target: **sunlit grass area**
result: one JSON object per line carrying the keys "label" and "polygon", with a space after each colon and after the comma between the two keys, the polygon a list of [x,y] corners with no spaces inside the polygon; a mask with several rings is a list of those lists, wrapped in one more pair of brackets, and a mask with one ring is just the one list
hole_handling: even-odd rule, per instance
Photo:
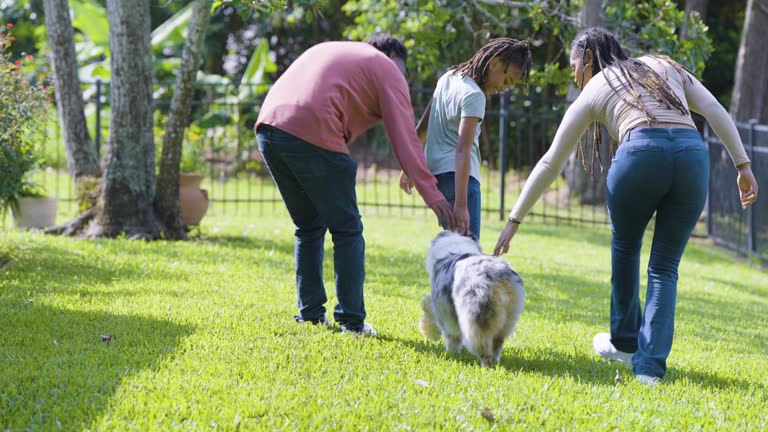
{"label": "sunlit grass area", "polygon": [[[179,243],[59,238],[7,230],[0,232],[0,248],[11,260],[0,272],[0,430],[165,430],[169,429],[280,430],[484,430],[493,427],[504,430],[764,430],[768,427],[767,360],[768,279],[763,271],[703,240],[693,240],[681,264],[675,341],[665,382],[651,389],[633,381],[630,368],[601,360],[590,351],[593,334],[609,329],[610,233],[607,229],[524,224],[506,257],[521,275],[527,290],[526,306],[514,336],[506,343],[499,368],[483,369],[469,354],[446,354],[441,344],[425,340],[418,331],[419,301],[429,288],[423,257],[437,226],[431,214],[380,215],[363,210],[367,250],[366,302],[369,320],[379,332],[378,338],[357,338],[339,332],[338,326],[318,327],[294,323],[295,294],[291,219],[279,208],[250,215],[207,216],[193,241]],[[331,239],[327,241],[325,277],[330,309],[335,305]],[[482,245],[490,251],[502,226],[493,218],[484,220]],[[618,370],[625,384],[613,383]]]}

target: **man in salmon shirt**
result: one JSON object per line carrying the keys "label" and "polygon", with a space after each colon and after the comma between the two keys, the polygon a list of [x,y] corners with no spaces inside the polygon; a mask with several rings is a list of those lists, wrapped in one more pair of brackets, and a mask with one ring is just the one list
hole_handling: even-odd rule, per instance
{"label": "man in salmon shirt", "polygon": [[297,322],[327,324],[325,304],[327,300],[322,274],[325,233],[330,230],[334,246],[334,267],[338,305],[334,308],[334,318],[343,331],[375,336],[374,328],[365,321],[366,314],[363,296],[365,242],[362,234],[363,228],[355,194],[356,163],[351,159],[347,146],[360,134],[382,120],[395,155],[403,170],[413,181],[417,190],[427,204],[450,230],[455,226],[452,208],[437,188],[437,181],[427,168],[422,145],[416,134],[414,114],[405,75],[407,50],[400,40],[387,36],[377,36],[367,42],[326,42],[313,46],[296,59],[271,88],[262,106],[255,127],[260,151],[295,225],[295,257],[298,306]]}

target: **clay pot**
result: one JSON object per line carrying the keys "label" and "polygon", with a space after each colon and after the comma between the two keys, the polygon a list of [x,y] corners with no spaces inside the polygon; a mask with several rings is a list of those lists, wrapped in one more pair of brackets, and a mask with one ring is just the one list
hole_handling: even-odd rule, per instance
{"label": "clay pot", "polygon": [[18,200],[19,207],[18,212],[14,212],[14,220],[15,224],[18,228],[27,229],[34,228],[41,229],[54,226],[56,218],[57,208],[57,199],[50,197],[20,197]]}
{"label": "clay pot", "polygon": [[201,220],[206,213],[209,206],[209,199],[207,191],[200,188],[200,184],[205,175],[197,173],[181,173],[180,178],[179,196],[181,211],[181,215],[185,224],[190,225],[199,225]]}

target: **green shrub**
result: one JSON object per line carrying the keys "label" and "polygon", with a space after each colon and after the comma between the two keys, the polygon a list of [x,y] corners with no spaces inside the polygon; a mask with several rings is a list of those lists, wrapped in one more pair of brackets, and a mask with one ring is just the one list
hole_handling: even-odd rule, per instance
{"label": "green shrub", "polygon": [[30,181],[29,174],[44,163],[41,151],[44,135],[44,122],[49,105],[48,90],[40,81],[33,83],[26,79],[23,72],[24,62],[32,60],[31,56],[14,62],[10,60],[9,50],[15,38],[11,35],[12,24],[7,24],[5,29],[0,29],[0,174],[0,214],[4,215],[10,209],[16,209],[18,198],[24,196],[40,196],[43,191],[39,186]]}

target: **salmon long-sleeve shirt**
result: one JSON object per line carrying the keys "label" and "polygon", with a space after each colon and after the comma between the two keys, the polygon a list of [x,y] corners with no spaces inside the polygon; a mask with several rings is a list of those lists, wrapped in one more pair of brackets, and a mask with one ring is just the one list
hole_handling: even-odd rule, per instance
{"label": "salmon long-sleeve shirt", "polygon": [[437,188],[437,181],[427,168],[422,145],[416,134],[414,115],[407,82],[393,61],[373,46],[360,42],[325,42],[312,47],[299,56],[274,84],[264,100],[255,127],[264,124],[270,125],[326,150],[349,154],[348,145],[359,135],[383,119],[385,129],[394,153],[404,172],[410,177],[419,193],[428,206],[445,199]]}

